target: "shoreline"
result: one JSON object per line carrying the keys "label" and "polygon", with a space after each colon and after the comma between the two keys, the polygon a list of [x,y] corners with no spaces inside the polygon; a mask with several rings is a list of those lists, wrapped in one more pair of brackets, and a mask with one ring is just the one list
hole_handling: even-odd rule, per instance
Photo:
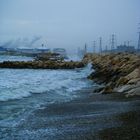
{"label": "shoreline", "polygon": [[[50,139],[61,140],[66,140],[64,139],[71,140],[131,140],[131,138],[138,140],[140,132],[139,117],[140,110],[139,109],[139,103],[137,98],[126,98],[121,96],[117,94],[110,94],[104,95],[96,93],[93,93],[94,87],[90,87],[77,91],[78,97],[72,100],[65,102],[56,102],[52,104],[45,104],[40,107],[35,109],[32,113],[28,114],[19,124],[14,127],[10,128],[6,128],[4,133],[8,132],[7,139],[22,139],[23,137],[27,139],[36,139],[40,140],[45,139],[52,140]],[[3,134],[0,137],[3,140],[5,135]],[[24,101],[22,102],[26,102],[25,98]]]}
{"label": "shoreline", "polygon": [[87,54],[83,59],[83,61],[87,63],[90,62],[92,63],[93,68],[95,71],[91,73],[88,77],[90,79],[96,82],[100,85],[105,85],[100,88],[96,89],[95,92],[99,92],[103,94],[107,94],[116,92],[120,93],[125,94],[126,97],[135,96],[139,96],[140,94],[140,56],[135,54],[127,53],[120,53],[116,54],[101,54],[103,55],[95,54]]}
{"label": "shoreline", "polygon": [[[41,108],[36,110],[33,112],[34,116],[31,115],[27,117],[27,119],[22,123],[20,127],[25,129],[34,130],[38,130],[48,128],[54,128],[58,130],[54,136],[48,136],[44,133],[39,139],[45,139],[46,137],[49,139],[64,140],[62,139],[73,140],[94,140],[123,140],[128,139],[133,137],[136,140],[140,136],[135,134],[140,133],[140,126],[135,124],[139,124],[136,118],[139,119],[139,112],[140,114],[139,108],[138,98],[129,98],[121,97],[117,94],[111,94],[105,95],[93,93],[93,88],[88,88],[76,92],[81,96],[73,100],[66,102],[56,103],[48,105],[41,106]],[[130,132],[127,134],[126,136],[126,132]],[[135,116],[133,119],[133,114]],[[136,122],[133,124],[134,120]],[[137,114],[134,112],[138,112]],[[124,117],[123,119],[122,121],[122,117]]]}
{"label": "shoreline", "polygon": [[[140,129],[139,120],[140,108],[139,100],[140,100],[139,96],[131,96],[131,98],[126,98],[125,93],[117,92],[113,91],[116,87],[114,85],[111,92],[107,92],[103,94],[104,87],[97,89],[98,85],[92,86],[94,87],[89,87],[77,91],[77,98],[69,101],[63,102],[55,102],[51,104],[42,104],[40,108],[35,108],[31,114],[26,115],[26,118],[20,123],[13,128],[10,127],[5,129],[1,138],[4,138],[4,133],[7,133],[7,137],[10,139],[10,135],[11,133],[14,139],[20,139],[25,136],[28,139],[32,138],[33,139],[37,138],[38,139],[54,139],[58,140],[67,139],[79,140],[83,139],[100,140],[131,140],[132,138],[136,140],[139,139]],[[105,62],[101,61],[101,60],[95,65],[98,59],[102,58],[102,56],[96,56],[96,59],[92,59],[93,67],[96,70],[89,76],[95,76],[94,74],[98,74],[94,78],[89,78],[93,81],[96,81],[99,85],[102,84],[107,85],[111,84],[110,79],[102,74],[106,74],[103,72],[107,72],[107,76],[111,77],[112,75],[106,69],[106,57],[104,58]],[[22,102],[26,103],[28,98],[24,98]],[[36,94],[35,99],[38,97],[40,100],[40,94]],[[43,100],[49,98],[45,94]],[[84,59],[82,63],[87,64]],[[102,90],[99,92],[95,93],[95,89],[97,91]],[[118,74],[116,79],[120,78]],[[103,80],[107,80],[107,82],[103,82]],[[108,93],[114,93],[112,94],[106,94]],[[10,102],[16,102],[15,100]],[[32,96],[30,98],[32,101]],[[99,63],[101,66],[99,67]]]}

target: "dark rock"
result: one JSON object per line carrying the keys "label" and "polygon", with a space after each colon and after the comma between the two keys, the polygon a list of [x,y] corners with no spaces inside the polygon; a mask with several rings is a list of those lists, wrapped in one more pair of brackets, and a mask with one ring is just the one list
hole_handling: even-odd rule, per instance
{"label": "dark rock", "polygon": [[20,69],[24,68],[33,69],[68,69],[81,68],[85,66],[86,65],[82,62],[75,62],[69,61],[71,62],[66,62],[62,61],[64,62],[52,61],[33,61],[23,62],[25,61],[20,62],[16,61],[17,62],[13,61],[15,62],[9,61],[4,61],[6,62],[1,62],[0,64],[0,68],[15,68]]}
{"label": "dark rock", "polygon": [[[140,56],[135,54],[127,53],[114,53],[110,54],[104,54],[100,55],[96,54],[86,54],[83,61],[90,62],[92,62],[92,66],[95,71],[91,73],[88,77],[90,79],[95,81],[95,82],[104,84],[110,86],[106,86],[102,92],[105,93],[109,93],[113,92],[113,89],[118,87],[123,86],[129,83],[129,81],[130,81],[137,78],[138,80],[140,77]],[[131,83],[132,85],[132,82]]]}
{"label": "dark rock", "polygon": [[107,86],[100,92],[103,94],[109,94],[113,92],[113,88],[111,86]]}

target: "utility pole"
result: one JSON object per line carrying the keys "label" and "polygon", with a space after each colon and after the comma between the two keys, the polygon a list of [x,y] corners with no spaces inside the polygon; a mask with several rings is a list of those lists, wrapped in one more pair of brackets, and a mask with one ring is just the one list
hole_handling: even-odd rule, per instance
{"label": "utility pole", "polygon": [[99,40],[99,50],[101,54],[102,52],[102,37],[100,37]]}
{"label": "utility pole", "polygon": [[130,42],[129,40],[127,43],[129,48]]}
{"label": "utility pole", "polygon": [[96,53],[96,41],[94,41],[93,44],[93,53]]}
{"label": "utility pole", "polygon": [[124,46],[126,46],[126,41],[124,41]]}
{"label": "utility pole", "polygon": [[80,48],[78,47],[77,51],[77,55],[80,56]]}
{"label": "utility pole", "polygon": [[86,55],[87,51],[87,44],[85,42],[85,47],[84,52]]}
{"label": "utility pole", "polygon": [[127,46],[129,47],[130,46],[132,41],[130,40],[128,41],[127,42]]}
{"label": "utility pole", "polygon": [[116,35],[112,34],[111,39],[111,51],[114,51],[115,47],[115,36]]}
{"label": "utility pole", "polygon": [[139,31],[139,35],[138,46],[138,50],[140,50],[140,33]]}
{"label": "utility pole", "polygon": [[[140,50],[140,26],[139,28],[139,33],[138,31],[139,35],[138,44],[138,48],[136,49]],[[138,24],[140,25],[140,23]]]}
{"label": "utility pole", "polygon": [[108,50],[108,46],[106,44],[105,49],[106,53]]}

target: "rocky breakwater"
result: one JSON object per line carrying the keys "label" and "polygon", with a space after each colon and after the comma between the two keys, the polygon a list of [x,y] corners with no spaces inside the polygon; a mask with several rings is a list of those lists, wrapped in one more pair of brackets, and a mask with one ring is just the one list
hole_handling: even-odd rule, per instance
{"label": "rocky breakwater", "polygon": [[125,96],[129,96],[140,95],[140,56],[135,54],[125,53],[120,53],[116,54],[104,54],[100,55],[94,54],[86,54],[83,60],[85,63],[90,62],[92,62],[93,67],[94,71],[87,77],[90,79],[91,79],[104,86],[99,89],[96,89],[96,93],[97,91],[105,94],[108,93],[118,92],[125,93]]}
{"label": "rocky breakwater", "polygon": [[39,61],[33,60],[35,61],[26,61],[28,62],[23,61],[19,62],[20,61],[5,61],[0,63],[0,68],[8,68],[23,69],[68,69],[81,68],[85,66],[86,65],[82,62],[78,62],[68,61],[70,62],[62,61],[53,61],[49,60],[47,61],[43,61],[37,60]]}

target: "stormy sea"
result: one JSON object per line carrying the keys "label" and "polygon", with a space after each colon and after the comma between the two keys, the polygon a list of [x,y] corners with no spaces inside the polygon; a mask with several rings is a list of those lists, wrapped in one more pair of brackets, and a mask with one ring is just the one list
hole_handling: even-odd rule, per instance
{"label": "stormy sea", "polygon": [[[103,130],[124,125],[124,122],[119,119],[118,115],[130,112],[136,110],[139,106],[139,102],[133,99],[129,100],[116,95],[102,95],[98,93],[93,93],[93,90],[99,86],[101,86],[87,79],[87,76],[91,73],[92,69],[90,64],[84,68],[82,68],[71,70],[49,70],[17,69],[0,69],[0,139],[3,140],[61,140],[72,140],[101,139],[104,134]],[[33,58],[17,57],[7,58],[7,56],[1,56],[0,61],[10,60],[14,61],[19,60],[23,60],[25,61]]]}

